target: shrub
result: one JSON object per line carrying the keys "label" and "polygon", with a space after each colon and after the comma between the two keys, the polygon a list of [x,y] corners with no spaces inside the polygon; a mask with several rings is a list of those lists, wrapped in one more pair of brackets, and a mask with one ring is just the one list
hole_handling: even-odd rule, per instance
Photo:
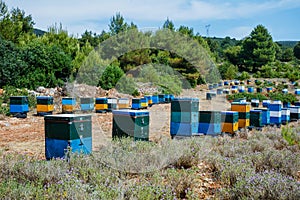
{"label": "shrub", "polygon": [[119,80],[124,74],[123,70],[118,66],[113,64],[114,65],[111,65],[107,66],[100,79],[99,84],[102,88],[106,90],[111,89],[114,87],[115,87]]}

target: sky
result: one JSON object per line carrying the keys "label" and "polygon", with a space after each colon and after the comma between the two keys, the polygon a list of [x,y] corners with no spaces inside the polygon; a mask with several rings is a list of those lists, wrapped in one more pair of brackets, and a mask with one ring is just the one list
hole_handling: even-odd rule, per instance
{"label": "sky", "polygon": [[35,28],[41,29],[46,31],[50,26],[61,23],[68,32],[74,36],[79,37],[87,30],[100,34],[102,30],[109,31],[108,25],[112,16],[119,12],[125,19],[128,23],[132,22],[137,25],[139,29],[160,29],[167,18],[174,23],[176,28],[182,25],[194,28],[194,33],[198,33],[203,36],[218,37],[224,37],[228,36],[232,38],[241,39],[249,35],[254,28],[259,24],[264,25],[268,30],[272,36],[274,41],[289,40],[293,40],[300,41],[300,0],[167,0],[82,0],[1,0],[5,2],[10,9],[18,7],[25,11],[26,15],[31,15],[35,24]]}

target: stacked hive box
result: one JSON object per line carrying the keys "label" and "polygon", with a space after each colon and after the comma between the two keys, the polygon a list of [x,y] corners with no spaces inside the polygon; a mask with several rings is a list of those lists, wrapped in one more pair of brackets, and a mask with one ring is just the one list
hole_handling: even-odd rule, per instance
{"label": "stacked hive box", "polygon": [[38,97],[37,98],[37,115],[41,116],[52,114],[54,109],[53,101],[53,97],[47,96],[40,96]]}
{"label": "stacked hive box", "polygon": [[251,106],[254,107],[259,107],[259,100],[257,99],[252,99],[251,102]]}
{"label": "stacked hive box", "polygon": [[300,106],[300,102],[295,102],[294,105],[296,106]]}
{"label": "stacked hive box", "polygon": [[227,86],[229,85],[229,82],[228,81],[224,81],[224,85]]}
{"label": "stacked hive box", "polygon": [[213,88],[213,85],[209,85],[208,88],[210,90],[214,89]]}
{"label": "stacked hive box", "polygon": [[293,120],[299,120],[300,118],[300,106],[293,106],[291,107],[290,108],[290,119]]}
{"label": "stacked hive box", "polygon": [[119,99],[118,100],[118,109],[129,109],[130,105],[130,100],[127,98],[121,98]]}
{"label": "stacked hive box", "polygon": [[266,89],[268,93],[272,92],[273,90],[273,88],[271,87],[267,87]]}
{"label": "stacked hive box", "polygon": [[233,94],[238,92],[238,87],[236,86],[232,86],[231,89],[231,93]]}
{"label": "stacked hive box", "polygon": [[300,95],[300,89],[295,89],[295,95]]}
{"label": "stacked hive box", "polygon": [[235,85],[239,85],[240,83],[241,82],[237,80],[235,81],[234,82]]}
{"label": "stacked hive box", "polygon": [[221,113],[221,122],[222,132],[226,133],[235,134],[238,130],[238,112],[232,111],[224,111],[222,112]]}
{"label": "stacked hive box", "polygon": [[223,86],[223,82],[221,80],[218,84],[219,87],[222,87]]}
{"label": "stacked hive box", "polygon": [[149,139],[149,111],[144,111],[124,110],[117,110],[113,111],[113,121],[112,136],[113,138],[132,137],[136,140],[148,141]]}
{"label": "stacked hive box", "polygon": [[148,106],[148,99],[144,97],[142,98],[141,99],[141,107],[143,108],[147,108]]}
{"label": "stacked hive box", "polygon": [[164,102],[165,100],[165,95],[164,94],[160,94],[158,95],[159,99],[159,103],[166,103]]}
{"label": "stacked hive box", "polygon": [[286,89],[282,89],[282,93],[285,94],[289,93],[288,92],[288,89],[284,88]]}
{"label": "stacked hive box", "polygon": [[281,101],[273,101],[273,102],[269,104],[270,114],[270,124],[280,125],[281,123],[281,109],[282,109],[281,105]]}
{"label": "stacked hive box", "polygon": [[225,94],[229,94],[230,90],[228,89],[224,89],[223,92]]}
{"label": "stacked hive box", "polygon": [[29,112],[28,99],[28,97],[26,96],[11,96],[10,99],[10,113],[17,117],[24,118],[28,117],[27,116],[27,112]]}
{"label": "stacked hive box", "polygon": [[174,96],[170,94],[165,94],[164,100],[165,98],[164,102],[166,103],[170,103],[174,98]]}
{"label": "stacked hive box", "polygon": [[152,98],[152,104],[159,104],[159,99],[158,95],[153,95]]}
{"label": "stacked hive box", "polygon": [[175,98],[171,103],[171,125],[170,129],[171,137],[178,136],[190,136],[198,134],[199,112],[199,99],[197,98]]}
{"label": "stacked hive box", "polygon": [[250,122],[250,104],[246,102],[241,103],[237,103],[233,102],[231,105],[231,111],[235,111],[239,113],[238,127],[241,128],[247,128],[249,126]]}
{"label": "stacked hive box", "polygon": [[216,83],[214,83],[213,86],[214,89],[218,88],[218,84]]}
{"label": "stacked hive box", "polygon": [[117,98],[108,98],[107,101],[108,108],[107,109],[108,112],[112,112],[113,110],[117,110],[118,108],[118,102]]}
{"label": "stacked hive box", "polygon": [[268,108],[270,103],[272,102],[269,100],[263,100],[262,102],[262,106],[266,108]]}
{"label": "stacked hive box", "polygon": [[108,108],[108,103],[107,105],[108,99],[104,97],[101,98],[96,98],[96,102],[95,107],[96,113],[102,113],[106,112]]}
{"label": "stacked hive box", "polygon": [[146,98],[148,102],[148,106],[152,106],[153,104],[153,96],[151,95],[145,95],[144,97]]}
{"label": "stacked hive box", "polygon": [[262,110],[250,110],[250,126],[258,127],[262,127],[263,126],[262,119]]}
{"label": "stacked hive box", "polygon": [[287,124],[290,120],[290,109],[288,108],[282,108],[281,114],[282,112],[282,118],[281,116],[282,119],[281,120],[282,124]]}
{"label": "stacked hive box", "polygon": [[251,84],[251,80],[247,80],[247,83],[248,85]]}
{"label": "stacked hive box", "polygon": [[74,98],[68,97],[64,97],[66,98],[62,98],[62,113],[66,113],[65,114],[69,113],[69,114],[74,112],[75,110],[76,103],[76,99]]}
{"label": "stacked hive box", "polygon": [[142,108],[141,105],[141,99],[139,98],[133,98],[132,100],[132,104],[131,108],[137,110]]}
{"label": "stacked hive box", "polygon": [[217,111],[199,111],[199,120],[198,131],[200,134],[211,135],[217,135],[221,134],[221,112]]}
{"label": "stacked hive box", "polygon": [[94,107],[94,98],[80,98],[80,106],[82,111],[93,111]]}
{"label": "stacked hive box", "polygon": [[283,108],[289,108],[291,104],[290,102],[283,102]]}
{"label": "stacked hive box", "polygon": [[261,110],[262,112],[262,125],[265,126],[270,124],[270,112],[268,108],[257,108],[254,110]]}
{"label": "stacked hive box", "polygon": [[47,115],[44,117],[45,123],[45,149],[46,159],[57,158],[61,158],[65,157],[66,152],[69,148],[71,152],[75,152],[87,154],[91,153],[92,149],[92,130],[91,115],[83,115],[65,114],[60,115]]}
{"label": "stacked hive box", "polygon": [[238,89],[239,93],[244,93],[245,91],[245,86],[239,86]]}

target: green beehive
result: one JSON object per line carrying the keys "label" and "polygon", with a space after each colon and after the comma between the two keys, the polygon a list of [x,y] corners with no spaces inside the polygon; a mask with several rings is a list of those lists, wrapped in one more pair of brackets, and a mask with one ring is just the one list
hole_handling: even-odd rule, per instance
{"label": "green beehive", "polygon": [[113,138],[132,137],[136,140],[148,141],[149,139],[149,111],[131,110],[114,110],[113,113],[113,121],[112,136]]}
{"label": "green beehive", "polygon": [[64,140],[72,140],[82,138],[92,137],[91,115],[84,115],[66,114],[62,114],[60,115],[47,115],[44,117],[45,123],[45,137],[48,138]]}
{"label": "green beehive", "polygon": [[199,111],[199,122],[204,123],[221,123],[221,112],[219,111]]}
{"label": "green beehive", "polygon": [[262,110],[251,110],[250,113],[250,126],[258,127],[262,127],[263,126],[262,121]]}
{"label": "green beehive", "polygon": [[239,112],[239,119],[250,119],[250,113],[248,112]]}
{"label": "green beehive", "polygon": [[171,111],[174,112],[198,112],[199,110],[199,99],[195,98],[175,98],[171,103]]}

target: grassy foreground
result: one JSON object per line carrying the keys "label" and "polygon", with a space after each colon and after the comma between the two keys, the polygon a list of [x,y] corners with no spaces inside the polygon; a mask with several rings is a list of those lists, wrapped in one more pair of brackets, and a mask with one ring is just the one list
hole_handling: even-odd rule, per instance
{"label": "grassy foreground", "polygon": [[[69,161],[61,160],[42,161],[23,155],[0,153],[0,199],[201,199],[205,198],[228,199],[300,199],[300,161],[299,134],[293,134],[294,145],[284,139],[280,130],[269,128],[265,133],[259,132],[249,135],[245,133],[234,139],[226,136],[217,138],[207,137],[194,138],[183,140],[166,140],[158,144],[154,143],[132,142],[127,139],[113,142],[101,148],[99,152],[96,152],[89,156],[71,155]],[[297,128],[285,130],[285,139],[291,133],[298,131]]]}

